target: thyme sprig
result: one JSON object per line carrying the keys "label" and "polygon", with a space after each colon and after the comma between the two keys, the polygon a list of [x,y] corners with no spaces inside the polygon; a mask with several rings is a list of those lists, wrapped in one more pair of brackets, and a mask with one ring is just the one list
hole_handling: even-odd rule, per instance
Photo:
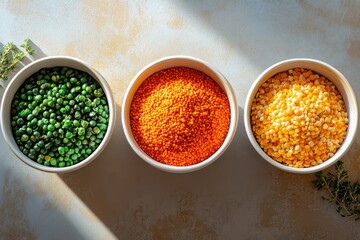
{"label": "thyme sprig", "polygon": [[327,196],[322,196],[323,199],[329,202],[334,202],[337,206],[337,212],[339,212],[342,217],[351,217],[356,220],[360,220],[360,182],[358,181],[353,183],[348,180],[348,172],[345,170],[343,161],[338,161],[335,165],[335,173],[329,172],[325,174],[321,171],[315,174],[316,179],[313,182],[314,186],[319,190],[327,190]]}
{"label": "thyme sprig", "polygon": [[26,55],[31,55],[34,53],[34,49],[30,46],[30,41],[29,39],[25,39],[23,44],[20,45],[21,48],[17,47],[14,43],[10,42],[5,45],[0,54],[0,80],[4,81],[8,79],[8,75],[10,71],[14,71],[14,70],[19,62],[23,60]]}

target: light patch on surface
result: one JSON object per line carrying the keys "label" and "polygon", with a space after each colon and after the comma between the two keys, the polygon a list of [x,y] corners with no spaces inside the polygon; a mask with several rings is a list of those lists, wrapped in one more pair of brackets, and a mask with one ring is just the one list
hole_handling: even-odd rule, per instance
{"label": "light patch on surface", "polygon": [[349,178],[352,181],[360,181],[360,166],[359,162],[360,158],[360,137],[358,133],[357,136],[354,141],[354,142],[342,159],[344,163],[344,167],[348,170]]}
{"label": "light patch on surface", "polygon": [[349,46],[347,52],[350,56],[357,58],[360,58],[360,40],[358,39],[353,39],[349,41]]}
{"label": "light patch on surface", "polygon": [[1,193],[2,197],[2,201],[0,203],[0,234],[2,239],[37,239],[33,229],[31,229],[30,224],[25,212],[26,208],[25,206],[27,199],[28,195],[27,190],[23,188],[19,178],[12,176],[9,171],[6,171],[3,177],[4,178],[4,182]]}
{"label": "light patch on surface", "polygon": [[[350,229],[345,232],[346,224],[351,224],[352,219],[342,219],[345,225],[338,225],[336,218],[342,218],[336,211],[336,207],[327,202],[322,200],[321,197],[326,192],[319,192],[311,185],[311,181],[314,180],[314,175],[301,175],[291,174],[277,171],[272,174],[276,190],[265,200],[261,206],[261,213],[258,220],[258,226],[262,228],[277,229],[277,231],[287,236],[296,236],[300,239],[322,239],[329,235],[324,233],[329,229],[338,230],[333,233],[334,239],[350,239],[358,233],[355,229]],[[323,211],[325,206],[329,211]]]}
{"label": "light patch on surface", "polygon": [[159,219],[151,226],[153,240],[154,239],[217,239],[217,235],[216,231],[207,221],[207,220],[197,214],[194,209],[194,200],[191,194],[186,193],[179,201],[176,213],[163,216]]}
{"label": "light patch on surface", "polygon": [[[121,105],[123,94],[128,84],[134,75],[130,72],[131,68],[127,65],[122,65],[122,60],[125,56],[129,57],[143,31],[147,28],[148,24],[146,20],[142,6],[119,1],[114,2],[104,1],[90,1],[88,5],[84,7],[84,17],[91,20],[93,24],[88,24],[88,31],[95,33],[97,38],[101,40],[101,45],[96,41],[89,43],[87,51],[91,52],[93,56],[89,56],[90,61],[104,76],[110,85],[117,105]],[[76,45],[81,53],[84,51],[83,46]],[[70,53],[74,51],[74,45],[69,50]],[[138,59],[134,59],[130,64],[136,63]]]}
{"label": "light patch on surface", "polygon": [[35,187],[34,188],[35,194],[37,194],[41,196],[46,196],[50,197],[52,203],[47,206],[51,209],[54,205],[55,206],[62,211],[68,212],[72,210],[73,206],[75,205],[74,203],[75,199],[71,197],[72,196],[68,194],[69,190],[65,187],[64,183],[59,179],[57,175],[50,173],[43,173],[43,177],[47,180],[45,181],[40,181],[38,180],[33,183]]}
{"label": "light patch on surface", "polygon": [[178,29],[176,30],[182,29],[185,25],[184,19],[180,17],[175,17],[171,19],[168,23],[169,27],[173,29]]}
{"label": "light patch on surface", "polygon": [[306,11],[315,13],[315,16],[320,17],[327,22],[331,24],[344,24],[349,25],[354,27],[358,27],[360,20],[360,14],[359,16],[360,8],[360,2],[356,1],[338,1],[333,4],[329,5],[325,5],[323,3],[310,1],[300,0],[299,3]]}

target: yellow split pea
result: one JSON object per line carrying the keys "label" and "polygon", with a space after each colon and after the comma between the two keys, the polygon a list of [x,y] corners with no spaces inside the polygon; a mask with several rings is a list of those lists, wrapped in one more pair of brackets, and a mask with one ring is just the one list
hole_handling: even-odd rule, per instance
{"label": "yellow split pea", "polygon": [[308,69],[295,68],[288,71],[279,73],[269,79],[261,86],[256,94],[252,104],[251,113],[251,119],[252,129],[255,136],[262,149],[272,158],[281,163],[289,166],[303,168],[317,165],[332,157],[337,150],[341,145],[346,135],[348,124],[348,118],[345,104],[341,95],[333,83],[324,77]]}

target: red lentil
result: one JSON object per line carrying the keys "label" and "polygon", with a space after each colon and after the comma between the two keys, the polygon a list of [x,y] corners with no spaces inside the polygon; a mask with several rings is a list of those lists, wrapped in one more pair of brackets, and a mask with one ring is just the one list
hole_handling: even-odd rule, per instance
{"label": "red lentil", "polygon": [[228,99],[225,93],[215,81],[205,74],[199,71],[185,67],[173,67],[155,73],[145,80],[138,89],[133,98],[130,109],[130,121],[132,132],[136,141],[139,145],[141,149],[154,159],[165,164],[177,166],[186,166],[198,163],[208,158],[219,149],[223,142],[229,129],[230,119],[230,107]]}

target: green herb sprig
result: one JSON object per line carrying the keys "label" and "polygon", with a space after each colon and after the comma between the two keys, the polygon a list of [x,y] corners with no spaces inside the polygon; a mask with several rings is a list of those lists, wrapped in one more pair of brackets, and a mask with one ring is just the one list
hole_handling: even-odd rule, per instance
{"label": "green herb sprig", "polygon": [[10,71],[14,71],[14,68],[15,70],[17,64],[23,60],[26,55],[31,55],[34,53],[34,49],[30,46],[30,41],[29,39],[25,39],[23,44],[20,45],[21,48],[18,48],[14,43],[10,42],[5,45],[0,54],[0,80],[4,81],[8,79],[8,75]]}
{"label": "green herb sprig", "polygon": [[343,161],[338,161],[335,165],[335,173],[329,172],[325,174],[321,171],[315,174],[316,179],[313,182],[314,186],[319,190],[327,190],[328,193],[327,196],[322,196],[323,199],[329,202],[334,202],[337,206],[337,212],[339,212],[342,217],[351,217],[356,220],[360,220],[360,182],[358,181],[353,183],[348,180],[348,172],[345,170]]}

